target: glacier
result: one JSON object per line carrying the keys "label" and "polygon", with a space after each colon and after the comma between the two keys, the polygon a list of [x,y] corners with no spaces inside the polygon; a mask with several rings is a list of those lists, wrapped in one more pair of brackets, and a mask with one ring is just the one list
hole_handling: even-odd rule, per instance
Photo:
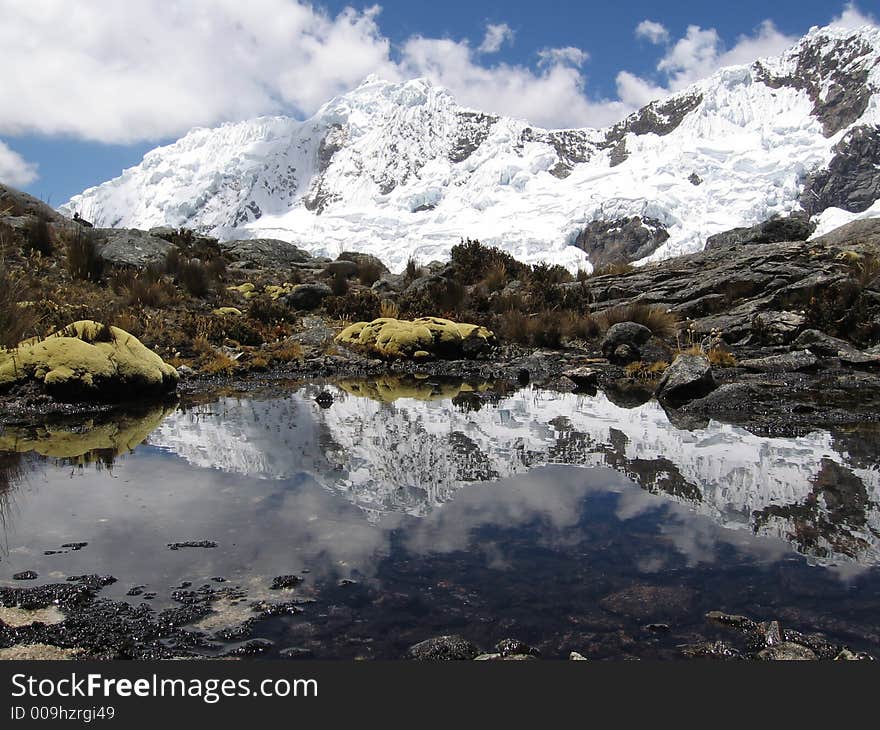
{"label": "glacier", "polygon": [[[344,250],[374,253],[396,272],[412,257],[423,263],[448,258],[451,247],[467,236],[503,248],[524,262],[548,261],[574,270],[592,268],[586,253],[572,244],[588,222],[637,216],[658,221],[670,235],[643,263],[701,250],[711,234],[799,211],[808,176],[829,166],[839,145],[854,128],[880,124],[880,28],[869,26],[856,31],[816,27],[782,55],[724,69],[661,102],[655,102],[608,129],[543,130],[518,120],[461,107],[448,90],[420,78],[396,84],[371,76],[353,90],[328,102],[312,118],[303,121],[278,116],[195,129],[173,144],[154,149],[118,177],[76,195],[59,210],[69,215],[76,211],[104,226],[147,229],[156,226],[188,227],[226,240],[258,237],[286,240],[316,255],[334,257]],[[819,234],[857,217],[880,215],[878,203],[861,212],[831,206],[813,215]]]}

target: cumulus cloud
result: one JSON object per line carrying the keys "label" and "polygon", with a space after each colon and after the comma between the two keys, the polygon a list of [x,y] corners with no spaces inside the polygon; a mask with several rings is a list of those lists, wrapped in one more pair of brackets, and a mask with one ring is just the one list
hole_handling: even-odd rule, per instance
{"label": "cumulus cloud", "polygon": [[[487,24],[482,42],[476,48],[465,40],[412,36],[393,47],[380,28],[380,6],[344,10],[335,16],[302,0],[207,0],[146,0],[136,3],[96,0],[71,3],[66,0],[0,0],[0,65],[0,98],[13,101],[0,105],[0,135],[42,134],[118,143],[175,138],[193,127],[275,113],[310,116],[327,100],[352,88],[371,73],[393,81],[422,76],[449,88],[462,103],[490,112],[524,118],[546,127],[599,126],[612,123],[647,101],[677,90],[727,64],[751,62],[760,56],[777,53],[794,41],[768,21],[727,48],[717,30],[692,25],[675,41],[660,22],[645,19],[635,30],[637,36],[655,43],[662,55],[651,78],[623,70],[617,77],[617,99],[601,98],[588,88],[582,67],[589,55],[577,47],[538,50],[534,64],[509,64],[492,57],[514,36],[507,23]],[[871,19],[849,4],[836,22],[851,25]]]}
{"label": "cumulus cloud", "polygon": [[505,42],[512,42],[514,38],[514,31],[506,24],[502,23],[500,24],[491,24],[487,25],[484,38],[478,49],[480,53],[490,54],[498,52]]}
{"label": "cumulus cloud", "polygon": [[655,44],[660,44],[669,40],[669,32],[661,23],[645,19],[635,28],[635,34],[637,38],[641,38]]}
{"label": "cumulus cloud", "polygon": [[38,179],[37,165],[26,161],[23,157],[7,146],[4,142],[0,141],[0,182],[16,187],[23,187]]}
{"label": "cumulus cloud", "polygon": [[545,66],[550,65],[565,65],[582,66],[589,58],[589,54],[577,47],[567,46],[569,47],[551,48],[545,48],[538,52],[539,61],[539,65]]}
{"label": "cumulus cloud", "polygon": [[740,35],[733,47],[727,48],[717,30],[713,28],[704,29],[696,25],[687,26],[686,34],[670,45],[656,67],[661,80],[656,82],[626,71],[619,72],[616,80],[619,98],[625,103],[641,105],[680,90],[726,66],[748,64],[762,57],[777,55],[795,43],[798,38],[781,33],[770,20],[764,20],[751,35]]}
{"label": "cumulus cloud", "polygon": [[184,3],[173,0],[121,3],[114,0],[89,0],[85,2],[0,0],[0,62],[5,70],[0,85],[3,99],[15,101],[0,106],[0,134],[34,132],[121,143],[178,135],[193,126],[287,110],[306,113],[331,96],[351,88],[372,71],[394,78],[397,72],[390,60],[390,42],[380,34],[376,21],[378,7],[358,11],[347,9],[334,18],[295,0],[194,0]]}
{"label": "cumulus cloud", "polygon": [[854,2],[850,2],[845,5],[841,15],[836,17],[831,21],[831,25],[837,27],[849,30],[858,29],[867,25],[876,25],[878,20],[870,13],[865,13],[860,10]]}

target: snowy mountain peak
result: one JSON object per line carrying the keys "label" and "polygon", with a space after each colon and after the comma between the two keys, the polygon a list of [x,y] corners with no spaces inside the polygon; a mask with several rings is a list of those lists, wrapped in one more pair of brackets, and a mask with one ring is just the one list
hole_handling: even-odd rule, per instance
{"label": "snowy mountain peak", "polygon": [[550,260],[573,268],[615,259],[652,260],[701,249],[709,235],[776,216],[803,212],[813,217],[821,232],[859,216],[880,214],[880,108],[880,29],[870,26],[856,31],[816,27],[782,55],[726,69],[663,100],[655,101],[608,129],[547,130],[459,105],[449,91],[422,78],[395,83],[370,75],[354,90],[329,101],[308,121],[270,116],[191,132],[173,144],[148,152],[142,163],[110,181],[74,197],[61,211],[89,214],[108,226],[147,228],[158,225],[186,226],[227,238],[268,237],[287,240],[315,253],[334,256],[344,249],[371,252],[399,271],[412,255],[424,261],[444,258],[463,236],[505,248],[524,261]]}

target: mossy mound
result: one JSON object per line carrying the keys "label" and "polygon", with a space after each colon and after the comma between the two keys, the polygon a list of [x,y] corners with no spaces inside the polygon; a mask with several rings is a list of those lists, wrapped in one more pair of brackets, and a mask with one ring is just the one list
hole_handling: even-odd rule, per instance
{"label": "mossy mound", "polygon": [[400,358],[421,359],[432,357],[450,358],[474,356],[495,342],[494,334],[490,330],[475,324],[458,323],[438,317],[423,317],[412,321],[389,318],[381,318],[368,322],[356,322],[345,329],[334,339],[341,344],[366,351],[388,359]]}
{"label": "mossy mound", "polygon": [[426,379],[389,376],[372,380],[350,380],[337,383],[339,387],[352,395],[382,402],[390,403],[400,399],[412,399],[424,401],[450,400],[464,393],[483,392],[491,387],[487,384],[474,385],[462,382],[438,382]]}
{"label": "mossy mound", "polygon": [[132,335],[116,327],[109,327],[86,319],[74,323],[42,340],[35,338],[22,342],[14,350],[0,351],[0,392],[29,381],[37,381],[52,395],[61,399],[119,401],[151,393],[165,393],[174,390],[178,381],[178,372]]}
{"label": "mossy mound", "polygon": [[33,427],[9,427],[0,432],[0,451],[23,453],[34,452],[46,457],[87,464],[100,458],[112,458],[129,452],[145,441],[151,432],[157,428],[171,410],[161,405],[141,415],[121,415],[107,421],[97,422],[93,420],[77,423],[76,428],[68,428],[63,425],[41,425]]}

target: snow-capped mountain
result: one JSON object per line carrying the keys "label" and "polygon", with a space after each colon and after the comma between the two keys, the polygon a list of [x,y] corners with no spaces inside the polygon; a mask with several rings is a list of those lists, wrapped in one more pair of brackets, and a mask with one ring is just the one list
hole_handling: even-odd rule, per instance
{"label": "snow-capped mountain", "polygon": [[331,387],[335,403],[323,411],[312,400],[318,389],[300,391],[284,398],[267,400],[228,398],[171,415],[149,436],[149,443],[172,452],[196,466],[267,479],[285,479],[308,473],[322,486],[355,504],[373,521],[395,512],[422,517],[454,500],[459,491],[475,483],[505,479],[549,463],[614,468],[651,493],[667,496],[730,529],[742,529],[785,540],[817,562],[880,565],[880,471],[828,432],[818,431],[796,438],[763,438],[736,426],[714,422],[694,431],[675,429],[656,400],[635,408],[619,407],[602,394],[592,397],[527,388],[474,411],[455,404],[449,392],[431,401],[407,396],[391,403],[353,395],[370,389]]}
{"label": "snow-capped mountain", "polygon": [[586,265],[597,230],[613,236],[625,230],[633,241],[625,252],[630,259],[653,260],[701,249],[710,234],[803,210],[818,223],[817,234],[860,216],[880,214],[880,28],[869,26],[857,31],[816,27],[783,55],[723,70],[664,101],[654,102],[608,129],[546,130],[458,105],[449,92],[422,79],[397,84],[371,77],[353,91],[330,101],[306,122],[276,116],[193,131],[173,144],[153,150],[119,177],[81,193],[61,208],[68,214],[78,211],[112,227],[186,226],[226,238],[268,237],[290,241],[314,253],[334,256],[343,250],[367,251],[399,271],[411,255],[423,261],[446,258],[452,246],[466,235],[506,249],[524,261],[551,260],[573,268]]}

